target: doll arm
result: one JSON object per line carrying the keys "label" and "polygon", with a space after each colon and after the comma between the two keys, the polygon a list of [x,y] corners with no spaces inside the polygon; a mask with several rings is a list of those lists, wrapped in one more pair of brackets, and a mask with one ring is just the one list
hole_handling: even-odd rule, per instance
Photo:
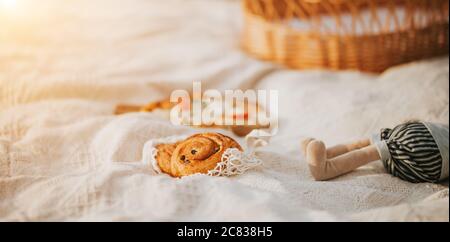
{"label": "doll arm", "polygon": [[333,158],[327,158],[327,151],[323,142],[315,140],[309,143],[307,149],[307,159],[311,173],[316,181],[321,181],[328,180],[347,173],[356,169],[373,161],[379,160],[380,156],[375,145],[371,145],[351,151]]}

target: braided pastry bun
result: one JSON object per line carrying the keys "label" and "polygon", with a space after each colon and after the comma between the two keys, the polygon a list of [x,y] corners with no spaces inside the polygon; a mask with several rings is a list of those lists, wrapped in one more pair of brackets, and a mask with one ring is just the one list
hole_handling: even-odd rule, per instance
{"label": "braided pastry bun", "polygon": [[236,141],[229,137],[218,133],[205,133],[194,135],[180,142],[173,144],[161,144],[156,147],[157,151],[156,160],[161,171],[170,175],[173,177],[180,177],[198,173],[207,174],[208,172],[216,167],[217,163],[221,162],[223,153],[228,149],[235,148],[242,151],[241,146]]}

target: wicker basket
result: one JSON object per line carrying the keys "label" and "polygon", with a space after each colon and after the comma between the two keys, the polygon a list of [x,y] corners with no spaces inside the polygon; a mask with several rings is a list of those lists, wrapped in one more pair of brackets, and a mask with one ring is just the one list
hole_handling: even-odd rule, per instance
{"label": "wicker basket", "polygon": [[245,24],[243,34],[243,47],[245,51],[258,58],[275,62],[296,69],[326,68],[339,70],[344,69],[356,69],[369,72],[381,72],[390,67],[399,64],[415,60],[448,54],[449,46],[449,0],[242,0],[245,17]]}

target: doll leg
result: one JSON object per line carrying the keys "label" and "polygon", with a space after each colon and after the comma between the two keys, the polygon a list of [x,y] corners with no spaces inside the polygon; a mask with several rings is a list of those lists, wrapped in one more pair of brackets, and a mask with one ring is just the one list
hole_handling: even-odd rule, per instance
{"label": "doll leg", "polygon": [[327,158],[327,153],[326,148],[323,142],[315,140],[310,142],[307,148],[307,159],[311,173],[316,181],[321,181],[328,180],[352,171],[359,167],[380,159],[380,157],[376,146],[370,145],[363,148],[354,150],[333,158]]}
{"label": "doll leg", "polygon": [[370,146],[370,139],[366,139],[364,140],[358,141],[353,143],[337,145],[329,148],[327,150],[327,158],[333,158],[352,151],[360,149],[365,147]]}
{"label": "doll leg", "polygon": [[[353,143],[337,145],[329,148],[326,150],[327,156],[327,158],[333,158],[351,151],[359,149],[366,147],[370,145],[370,140],[368,139],[364,139],[366,140],[361,140]],[[302,151],[305,156],[306,156],[307,151],[308,144],[315,140],[314,138],[308,138],[304,140],[303,140],[301,144]]]}
{"label": "doll leg", "polygon": [[304,156],[306,157],[307,155],[307,148],[310,143],[316,139],[313,138],[307,138],[303,140],[302,139],[300,146],[301,146],[301,150]]}

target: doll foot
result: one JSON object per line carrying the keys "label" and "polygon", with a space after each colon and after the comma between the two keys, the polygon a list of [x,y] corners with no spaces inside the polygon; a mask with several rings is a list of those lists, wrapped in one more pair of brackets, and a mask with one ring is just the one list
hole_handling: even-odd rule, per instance
{"label": "doll foot", "polygon": [[322,181],[327,179],[325,172],[326,168],[327,157],[326,152],[326,147],[325,145],[322,141],[314,140],[308,144],[306,151],[307,155],[307,161],[309,165],[310,171],[312,175],[316,181]]}
{"label": "doll foot", "polygon": [[303,140],[302,140],[300,145],[301,151],[305,158],[306,156],[307,158],[307,148],[310,143],[316,139],[312,138],[307,138]]}

